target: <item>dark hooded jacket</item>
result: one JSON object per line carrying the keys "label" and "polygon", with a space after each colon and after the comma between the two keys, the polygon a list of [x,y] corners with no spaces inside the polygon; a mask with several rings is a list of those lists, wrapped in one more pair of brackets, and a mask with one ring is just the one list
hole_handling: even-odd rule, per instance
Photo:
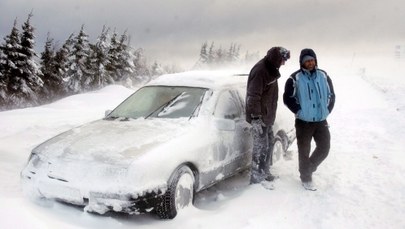
{"label": "dark hooded jacket", "polygon": [[[297,119],[309,122],[317,122],[325,120],[332,111],[335,101],[335,94],[332,82],[327,73],[317,67],[318,61],[315,52],[311,49],[302,49],[299,60],[301,68],[292,74],[286,82],[283,96],[283,100],[286,106],[295,114]],[[315,60],[316,66],[314,70],[310,71],[303,68],[303,58],[306,56],[312,56]]]}
{"label": "dark hooded jacket", "polygon": [[251,69],[247,84],[246,107],[246,118],[247,122],[251,123],[252,118],[261,118],[266,125],[270,126],[274,124],[276,115],[278,95],[278,84],[277,79],[280,78],[280,74],[279,69],[282,62],[282,58],[279,47],[273,47],[268,51],[266,56],[262,59]]}

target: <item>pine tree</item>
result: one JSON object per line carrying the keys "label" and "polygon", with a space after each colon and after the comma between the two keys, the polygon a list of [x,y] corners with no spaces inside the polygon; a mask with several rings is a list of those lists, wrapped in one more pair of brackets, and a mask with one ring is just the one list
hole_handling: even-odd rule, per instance
{"label": "pine tree", "polygon": [[4,73],[3,72],[3,67],[1,67],[5,61],[6,61],[5,56],[3,53],[3,50],[0,45],[0,48],[0,87],[0,111],[4,109],[6,109],[7,93],[7,81],[8,81],[5,77]]}
{"label": "pine tree", "polygon": [[0,68],[2,76],[1,80],[2,88],[2,94],[0,95],[2,98],[1,104],[2,109],[8,109],[11,107],[12,103],[11,99],[8,95],[12,88],[17,87],[13,85],[16,84],[17,78],[11,76],[17,76],[21,74],[20,70],[18,67],[17,63],[19,60],[21,55],[19,52],[21,49],[20,40],[20,36],[19,31],[17,27],[17,20],[15,20],[14,25],[12,29],[10,34],[4,38],[5,43],[1,45],[2,57],[0,63]]}
{"label": "pine tree", "polygon": [[133,53],[134,74],[133,75],[136,81],[140,82],[150,80],[150,71],[147,65],[147,63],[146,58],[144,54],[144,50],[141,48],[136,50]]}
{"label": "pine tree", "polygon": [[114,81],[110,83],[112,83],[118,80],[118,77],[116,73],[119,63],[118,56],[118,48],[117,33],[114,31],[112,36],[110,40],[110,48],[108,51],[108,57],[107,55],[108,61],[106,67],[105,67],[109,77],[110,78]]}
{"label": "pine tree", "polygon": [[73,43],[73,48],[70,54],[69,59],[67,75],[68,83],[68,91],[74,94],[82,92],[88,85],[91,81],[91,79],[86,78],[91,76],[88,74],[89,64],[88,60],[89,54],[89,47],[88,36],[84,30],[84,25],[83,25],[78,35],[74,38]]}
{"label": "pine tree", "polygon": [[34,29],[30,24],[30,20],[33,15],[34,14],[30,13],[26,21],[22,26],[21,43],[21,57],[20,61],[19,66],[21,66],[21,80],[18,86],[18,90],[14,92],[17,97],[20,97],[15,101],[20,101],[22,98],[26,104],[21,106],[22,107],[29,105],[38,105],[40,102],[38,98],[39,93],[42,89],[43,83],[39,75],[40,74],[39,67],[35,59],[37,55],[34,49],[35,42]]}
{"label": "pine tree", "polygon": [[63,81],[61,76],[57,68],[57,64],[55,50],[53,43],[53,39],[49,38],[49,33],[45,45],[44,50],[41,54],[41,78],[44,83],[43,89],[41,94],[41,98],[44,102],[48,102],[53,101],[58,98],[63,90]]}
{"label": "pine tree", "polygon": [[2,45],[3,57],[3,61],[1,61],[2,76],[3,80],[7,85],[6,93],[7,97],[5,104],[8,108],[18,108],[35,105],[39,104],[38,98],[38,94],[40,91],[43,83],[38,74],[39,72],[38,65],[35,60],[36,54],[34,50],[34,28],[31,26],[30,21],[32,14],[31,12],[22,27],[22,33],[20,34],[17,28],[17,21],[15,20],[11,33],[4,39],[6,44]]}
{"label": "pine tree", "polygon": [[129,46],[127,42],[129,42],[128,37],[125,31],[121,36],[118,45],[118,59],[119,61],[117,74],[118,76],[118,81],[124,82],[130,79],[130,75],[134,72],[133,56],[131,52],[130,51]]}
{"label": "pine tree", "polygon": [[216,56],[215,50],[214,47],[214,42],[212,42],[209,49],[208,56],[208,64],[210,64],[210,65],[215,62]]}
{"label": "pine tree", "polygon": [[53,39],[49,38],[49,32],[47,38],[44,48],[44,51],[41,53],[40,62],[41,67],[40,68],[41,73],[40,77],[44,83],[44,86],[41,95],[41,99],[46,101],[50,101],[50,97],[51,99],[53,97],[52,88],[53,82],[52,84],[53,62],[52,64],[54,57],[54,51],[52,48],[53,43]]}
{"label": "pine tree", "polygon": [[118,41],[118,36],[116,32],[114,32],[111,39],[111,47],[108,54],[109,63],[106,68],[112,78],[116,82],[121,82],[127,80],[130,74],[134,72],[133,56],[130,52],[128,45],[126,43],[128,38],[125,32]]}
{"label": "pine tree", "polygon": [[204,42],[201,46],[200,51],[200,55],[199,59],[196,64],[193,68],[197,69],[206,68],[211,68],[215,63],[217,59],[217,54],[215,49],[214,42],[212,42],[208,50],[208,46],[207,42]]}
{"label": "pine tree", "polygon": [[[240,45],[239,45],[235,43],[231,43],[228,50],[224,49],[223,50],[221,46],[217,49],[215,49],[214,42],[212,42],[209,48],[207,54],[205,51],[207,47],[206,43],[204,43],[201,47],[200,53],[200,57],[195,67],[193,68],[199,68],[204,67],[213,68],[220,67],[226,65],[234,65],[239,63],[240,61]],[[205,62],[205,58],[206,56],[206,60]]]}
{"label": "pine tree", "polygon": [[62,96],[67,95],[70,93],[67,86],[69,77],[68,76],[68,70],[71,63],[69,59],[69,56],[73,47],[74,40],[73,42],[73,40],[74,34],[71,34],[60,49],[55,53],[55,57],[54,61],[55,65],[54,67],[55,73],[61,80],[60,90],[56,93],[59,97]]}
{"label": "pine tree", "polygon": [[240,45],[234,44],[236,43],[231,43],[230,47],[226,55],[226,59],[229,64],[235,64],[239,59],[239,57]]}
{"label": "pine tree", "polygon": [[202,63],[204,65],[208,63],[208,57],[207,46],[207,42],[204,42],[201,47],[200,54],[200,63]]}
{"label": "pine tree", "polygon": [[91,57],[90,55],[92,69],[94,77],[93,78],[92,87],[97,89],[105,86],[108,84],[113,82],[113,80],[110,76],[106,70],[106,66],[107,66],[109,61],[108,58],[108,53],[111,46],[108,36],[109,29],[103,26],[103,30],[97,40],[96,44],[90,46],[92,51],[91,52]]}

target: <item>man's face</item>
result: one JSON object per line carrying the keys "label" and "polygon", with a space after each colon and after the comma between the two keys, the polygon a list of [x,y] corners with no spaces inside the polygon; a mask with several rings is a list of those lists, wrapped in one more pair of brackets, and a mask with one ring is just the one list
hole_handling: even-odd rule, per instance
{"label": "man's face", "polygon": [[315,67],[315,59],[312,59],[305,61],[303,65],[304,68],[310,71],[312,71]]}

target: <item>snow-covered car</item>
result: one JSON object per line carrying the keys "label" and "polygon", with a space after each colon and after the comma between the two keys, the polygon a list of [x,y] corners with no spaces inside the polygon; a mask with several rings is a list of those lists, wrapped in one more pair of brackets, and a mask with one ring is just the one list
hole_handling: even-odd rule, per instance
{"label": "snow-covered car", "polygon": [[[85,206],[86,211],[103,214],[108,211],[124,212],[134,214],[154,212],[161,218],[174,218],[179,209],[192,203],[194,194],[211,186],[250,167],[252,146],[251,126],[245,120],[245,100],[247,75],[234,75],[221,72],[187,72],[177,74],[163,75],[139,89],[103,118],[70,130],[50,139],[33,149],[26,166],[21,173],[22,181],[25,192],[35,196]],[[295,137],[292,125],[284,126],[280,113],[275,126],[276,140],[275,159],[279,158],[287,149]]]}

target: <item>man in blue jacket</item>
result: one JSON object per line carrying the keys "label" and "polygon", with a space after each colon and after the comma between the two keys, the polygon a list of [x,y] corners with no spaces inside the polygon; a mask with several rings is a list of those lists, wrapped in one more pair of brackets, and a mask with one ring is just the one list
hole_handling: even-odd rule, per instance
{"label": "man in blue jacket", "polygon": [[[328,155],[330,147],[330,136],[329,127],[326,119],[333,109],[335,101],[335,95],[332,82],[330,78],[325,71],[318,69],[317,62],[317,58],[315,52],[311,49],[302,49],[299,60],[301,68],[292,74],[286,82],[283,97],[285,105],[295,114],[296,118],[295,124],[299,158],[299,166],[300,178],[305,189],[312,190],[316,190],[312,182],[312,174]],[[316,146],[315,150],[311,153],[311,140],[314,139]]]}

